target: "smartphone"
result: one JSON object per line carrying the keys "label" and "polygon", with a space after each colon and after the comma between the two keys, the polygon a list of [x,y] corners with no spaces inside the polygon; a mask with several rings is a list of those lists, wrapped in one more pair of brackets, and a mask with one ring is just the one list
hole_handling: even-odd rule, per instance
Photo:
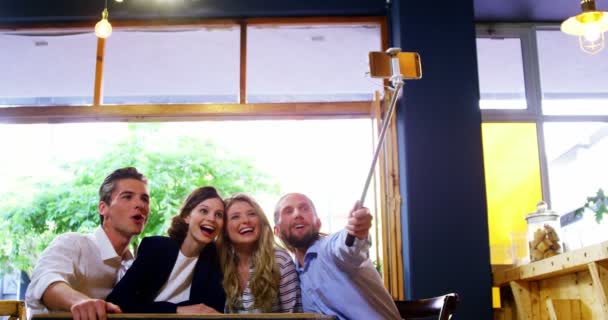
{"label": "smartphone", "polygon": [[[400,52],[396,55],[399,62],[400,73],[403,75],[404,79],[420,79],[422,76],[420,56],[415,52]],[[372,78],[389,78],[392,76],[391,69],[391,57],[385,52],[370,52],[369,56],[370,74]]]}

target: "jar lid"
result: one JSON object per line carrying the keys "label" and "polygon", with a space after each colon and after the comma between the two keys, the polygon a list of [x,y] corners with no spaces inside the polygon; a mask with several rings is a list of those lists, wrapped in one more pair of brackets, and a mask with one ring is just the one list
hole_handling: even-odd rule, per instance
{"label": "jar lid", "polygon": [[536,220],[541,217],[547,219],[556,219],[560,216],[556,212],[549,209],[548,204],[544,201],[540,201],[542,202],[537,203],[537,210],[525,216],[525,218],[529,223],[531,219],[532,220]]}

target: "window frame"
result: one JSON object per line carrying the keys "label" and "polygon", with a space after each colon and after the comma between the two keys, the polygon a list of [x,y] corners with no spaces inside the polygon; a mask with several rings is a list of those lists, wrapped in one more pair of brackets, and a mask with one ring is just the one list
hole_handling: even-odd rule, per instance
{"label": "window frame", "polygon": [[521,42],[526,98],[528,108],[524,110],[481,110],[482,122],[490,123],[511,122],[530,122],[536,124],[538,149],[540,162],[541,184],[543,199],[549,203],[551,203],[547,156],[545,150],[544,129],[542,124],[550,122],[608,122],[608,115],[544,115],[542,111],[542,93],[539,63],[539,58],[536,35],[536,31],[553,30],[559,30],[559,24],[553,23],[497,23],[493,24],[479,23],[476,27],[477,38],[505,37],[512,38],[519,38]]}

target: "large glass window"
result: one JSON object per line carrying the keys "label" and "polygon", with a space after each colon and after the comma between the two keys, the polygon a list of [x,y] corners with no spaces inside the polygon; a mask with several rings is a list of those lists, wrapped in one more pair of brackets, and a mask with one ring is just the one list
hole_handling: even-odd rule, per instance
{"label": "large glass window", "polygon": [[604,50],[594,55],[586,54],[579,48],[576,37],[572,37],[557,30],[541,30],[537,32],[540,76],[542,91],[542,110],[544,114],[551,115],[608,115],[608,87],[606,78],[608,74],[608,50]]}
{"label": "large glass window", "polygon": [[158,30],[150,29],[115,31],[107,41],[106,47],[103,98],[103,104],[164,104],[187,103],[238,103],[239,82],[240,30],[239,26],[226,26],[224,27],[194,28],[185,29],[181,28]]}
{"label": "large glass window", "polygon": [[[588,197],[595,196],[599,189],[608,190],[608,174],[604,174],[603,160],[608,154],[608,128],[606,124],[608,112],[608,87],[603,79],[608,72],[608,50],[594,55],[585,54],[579,47],[576,38],[562,33],[557,28],[526,26],[506,26],[502,29],[485,26],[485,30],[493,30],[493,37],[504,40],[481,38],[477,42],[482,106],[487,92],[497,88],[512,92],[515,87],[534,89],[523,96],[529,112],[522,113],[515,110],[482,110],[485,168],[492,253],[492,264],[502,264],[509,261],[518,262],[521,258],[515,249],[522,246],[516,242],[525,229],[524,214],[534,211],[537,201],[548,200],[551,209],[564,216],[586,205]],[[608,239],[605,232],[596,232],[595,221],[585,222],[585,232],[564,224],[564,244],[567,249],[583,246],[575,239],[582,238],[591,239],[585,245]],[[505,55],[511,58],[510,62],[500,63]],[[573,235],[576,232],[596,235]]]}
{"label": "large glass window", "polygon": [[538,147],[536,137],[536,125],[532,123],[483,123],[482,128],[484,159],[484,170],[486,186],[491,256],[491,264],[507,264],[523,262],[527,257],[526,225],[525,216],[535,210],[535,204],[542,199]]}
{"label": "large glass window", "polygon": [[0,33],[0,108],[18,106],[91,105],[93,101],[93,91],[95,66],[96,38],[92,32],[81,32],[77,30],[69,32],[36,32]]}
{"label": "large glass window", "polygon": [[608,192],[608,172],[604,169],[608,153],[608,127],[607,123],[571,122],[552,122],[544,124],[545,141],[551,194],[554,208],[558,209],[563,213],[577,209],[584,205],[588,196],[593,196],[601,187]]}
{"label": "large glass window", "polygon": [[[360,195],[373,154],[372,110],[374,91],[382,89],[382,81],[368,78],[368,51],[382,50],[380,22],[352,22],[354,23],[263,25],[247,26],[247,49],[240,48],[243,29],[229,21],[226,25],[155,28],[116,28],[106,43],[104,61],[103,104],[92,109],[96,40],[92,33],[64,33],[56,39],[75,41],[53,52],[65,56],[52,77],[47,77],[44,83],[25,81],[35,77],[36,68],[29,69],[23,80],[5,91],[9,78],[0,76],[0,101],[7,105],[39,105],[45,108],[0,108],[0,137],[0,148],[11,152],[0,160],[0,229],[7,237],[0,239],[0,270],[11,264],[29,272],[37,255],[57,233],[90,230],[98,225],[96,191],[103,178],[115,168],[134,164],[150,177],[153,211],[145,234],[165,234],[169,217],[175,214],[185,195],[198,185],[215,185],[226,196],[238,191],[248,192],[258,200],[270,218],[279,195],[288,192],[303,192],[313,198],[322,222],[322,231],[329,233],[344,228],[348,211]],[[11,56],[16,63],[32,63],[43,69],[52,64],[54,55],[38,54],[39,60],[18,59],[20,45],[3,42],[0,57]],[[374,247],[370,253],[379,270],[398,279],[401,269],[387,271],[388,259],[401,259]],[[380,193],[369,191],[366,204],[380,216],[378,199],[384,187],[380,185]],[[382,226],[374,225],[372,234],[374,246],[382,243]],[[238,100],[244,91],[249,102],[273,102],[248,104]],[[35,100],[22,102],[27,88]],[[245,79],[243,61],[247,61],[247,86],[241,87]],[[16,39],[23,42],[29,35],[22,32]],[[50,41],[33,46],[56,47]],[[51,102],[39,97],[62,97]],[[403,296],[402,289],[396,288],[395,297]],[[386,219],[378,216],[373,221],[379,224]],[[81,65],[76,55],[89,62]],[[81,91],[86,100],[75,99]]]}
{"label": "large glass window", "polygon": [[306,26],[278,26],[254,25],[247,28],[247,99],[248,103],[299,101],[311,102],[320,101],[373,101],[373,91],[382,90],[382,80],[372,79],[367,75],[369,68],[367,56],[370,51],[382,51],[380,25],[368,25]]}
{"label": "large glass window", "polygon": [[527,108],[520,38],[478,38],[477,43],[480,98],[479,105],[481,109],[525,109]]}

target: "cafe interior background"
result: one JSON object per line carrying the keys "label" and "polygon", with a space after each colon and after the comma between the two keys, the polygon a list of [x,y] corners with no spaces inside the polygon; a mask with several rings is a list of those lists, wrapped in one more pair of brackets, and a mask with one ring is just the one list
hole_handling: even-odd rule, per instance
{"label": "cafe interior background", "polygon": [[[529,263],[525,216],[536,211],[541,199],[568,223],[559,231],[568,251],[608,240],[608,218],[597,223],[592,209],[579,210],[602,188],[608,190],[604,158],[608,155],[608,51],[597,43],[587,46],[576,36],[559,31],[561,22],[582,12],[579,1],[415,1],[383,0],[281,1],[158,0],[58,1],[1,1],[0,7],[0,190],[2,205],[2,298],[22,298],[33,259],[59,230],[91,230],[96,224],[90,192],[72,189],[75,184],[96,186],[112,164],[133,163],[149,168],[148,177],[160,189],[170,185],[184,190],[196,183],[220,184],[227,193],[240,190],[254,193],[269,214],[279,194],[295,190],[308,193],[318,204],[325,232],[341,229],[350,204],[358,198],[372,157],[386,84],[369,76],[367,53],[393,47],[421,54],[423,79],[406,83],[377,175],[365,201],[375,214],[373,259],[393,297],[413,299],[455,292],[462,296],[455,319],[492,319],[492,269]],[[146,233],[163,232],[164,220],[181,201],[168,191],[158,203],[159,218]],[[106,6],[113,33],[101,42],[93,31]],[[168,171],[198,177],[183,181],[167,176]],[[141,152],[151,159],[173,159],[154,163],[136,158]],[[597,10],[608,11],[608,0],[597,0]]]}

